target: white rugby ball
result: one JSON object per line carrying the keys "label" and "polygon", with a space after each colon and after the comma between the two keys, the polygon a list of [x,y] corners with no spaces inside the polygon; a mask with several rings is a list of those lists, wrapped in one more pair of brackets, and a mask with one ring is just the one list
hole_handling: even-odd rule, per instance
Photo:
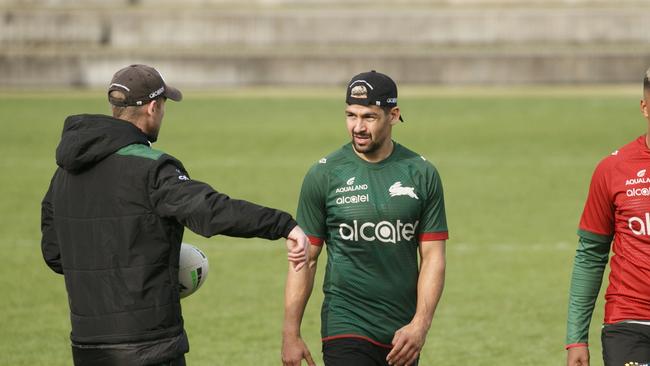
{"label": "white rugby ball", "polygon": [[183,243],[181,245],[179,267],[179,274],[180,296],[182,298],[189,296],[198,290],[202,284],[206,281],[209,269],[208,257],[200,250],[191,244]]}

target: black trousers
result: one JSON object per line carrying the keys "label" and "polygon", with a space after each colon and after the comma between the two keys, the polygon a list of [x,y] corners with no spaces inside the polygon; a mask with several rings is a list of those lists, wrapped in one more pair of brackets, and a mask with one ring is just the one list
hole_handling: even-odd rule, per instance
{"label": "black trousers", "polygon": [[158,363],[146,364],[145,363],[146,361],[136,357],[132,354],[120,352],[115,352],[111,353],[97,348],[86,348],[79,352],[79,347],[73,347],[73,362],[75,366],[123,366],[134,365],[159,366],[186,366],[185,358],[184,354],[174,359]]}
{"label": "black trousers", "polygon": [[[343,338],[323,342],[323,359],[326,366],[388,366],[386,358],[391,350],[387,348],[376,345],[366,340],[353,338]],[[417,360],[412,366],[417,366],[418,362]]]}
{"label": "black trousers", "polygon": [[646,366],[650,365],[650,325],[637,324],[633,323],[617,323],[603,326],[601,337],[603,349],[603,358],[605,366]]}

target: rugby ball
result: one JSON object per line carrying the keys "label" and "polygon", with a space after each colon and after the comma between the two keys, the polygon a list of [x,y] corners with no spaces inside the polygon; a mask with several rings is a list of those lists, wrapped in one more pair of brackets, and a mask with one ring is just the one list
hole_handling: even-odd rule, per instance
{"label": "rugby ball", "polygon": [[188,296],[197,291],[207,278],[209,267],[207,256],[200,250],[191,244],[183,243],[181,245],[179,265],[179,275],[180,297],[183,298]]}

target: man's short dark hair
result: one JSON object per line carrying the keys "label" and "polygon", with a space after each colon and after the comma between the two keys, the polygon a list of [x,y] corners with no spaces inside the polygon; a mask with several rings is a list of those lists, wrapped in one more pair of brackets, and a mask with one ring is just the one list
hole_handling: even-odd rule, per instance
{"label": "man's short dark hair", "polygon": [[389,116],[391,112],[396,106],[380,106],[381,110],[383,111],[385,116],[387,117]]}
{"label": "man's short dark hair", "polygon": [[644,92],[646,92],[650,91],[650,69],[648,69],[645,74],[645,76],[643,80],[643,88]]}

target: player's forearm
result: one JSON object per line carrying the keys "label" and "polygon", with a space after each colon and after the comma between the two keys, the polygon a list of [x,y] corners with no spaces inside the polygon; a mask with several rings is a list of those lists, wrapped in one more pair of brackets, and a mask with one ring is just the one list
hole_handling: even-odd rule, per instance
{"label": "player's forearm", "polygon": [[431,322],[444,288],[446,261],[445,256],[444,241],[429,242],[428,245],[432,246],[422,251],[422,258],[420,272],[417,286],[418,292],[416,312],[412,322],[420,325],[426,329],[430,328]]}
{"label": "player's forearm", "polygon": [[610,238],[596,236],[581,232],[574,263],[569,294],[566,345],[588,344],[588,335],[591,319],[600,288],[609,253]]}
{"label": "player's forearm", "polygon": [[283,330],[283,336],[300,336],[300,327],[307,303],[313,289],[314,280],[316,271],[316,261],[311,261],[301,270],[297,273],[290,267],[288,271],[285,289],[285,312]]}

